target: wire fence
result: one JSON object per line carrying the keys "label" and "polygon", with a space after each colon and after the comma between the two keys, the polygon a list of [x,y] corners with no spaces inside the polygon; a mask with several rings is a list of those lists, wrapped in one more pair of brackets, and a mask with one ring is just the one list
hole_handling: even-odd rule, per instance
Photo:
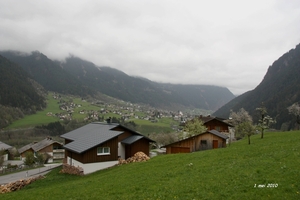
{"label": "wire fence", "polygon": [[32,166],[24,165],[25,164],[19,165],[15,165],[7,164],[9,165],[4,165],[0,166],[0,175],[9,174],[9,173],[13,173],[26,170],[31,169],[38,168],[36,167],[40,167],[43,165],[38,165],[36,164]]}

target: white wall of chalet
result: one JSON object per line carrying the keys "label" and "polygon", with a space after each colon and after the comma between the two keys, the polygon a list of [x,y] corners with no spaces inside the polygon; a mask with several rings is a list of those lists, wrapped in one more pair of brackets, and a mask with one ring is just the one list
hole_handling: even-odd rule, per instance
{"label": "white wall of chalet", "polygon": [[87,174],[92,173],[96,171],[111,167],[119,163],[117,162],[119,161],[114,161],[102,162],[92,163],[84,164],[76,160],[71,158],[72,157],[67,157],[67,164],[77,167],[79,166],[80,167],[84,170],[84,174]]}

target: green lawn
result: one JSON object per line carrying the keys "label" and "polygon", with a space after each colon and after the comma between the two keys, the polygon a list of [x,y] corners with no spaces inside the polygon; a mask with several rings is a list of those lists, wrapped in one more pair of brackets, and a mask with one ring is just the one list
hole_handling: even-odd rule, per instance
{"label": "green lawn", "polygon": [[1,199],[111,199],[129,199],[219,199],[281,199],[300,199],[300,131],[296,132],[282,132],[266,133],[264,139],[260,139],[260,135],[251,136],[251,145],[247,145],[247,140],[243,140],[233,143],[228,148],[185,154],[164,155],[155,157],[146,162],[140,163],[133,163],[104,170],[88,175],[80,177],[72,175],[61,174],[56,170],[52,171],[45,179],[37,181],[21,190],[16,192],[1,195]]}

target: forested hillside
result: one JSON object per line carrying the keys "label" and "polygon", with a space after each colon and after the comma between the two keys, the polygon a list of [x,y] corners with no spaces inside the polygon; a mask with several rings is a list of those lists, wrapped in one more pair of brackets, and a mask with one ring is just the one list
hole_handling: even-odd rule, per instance
{"label": "forested hillside", "polygon": [[215,110],[234,98],[234,95],[226,88],[216,86],[204,85],[190,85],[170,84],[158,83],[142,78],[134,77],[130,76],[119,70],[109,67],[98,67],[92,63],[76,57],[69,57],[61,65],[64,69],[75,76],[90,87],[95,89],[107,95],[120,99],[134,103],[141,103],[150,105],[155,107],[173,110],[177,110],[183,107],[188,108],[198,108],[208,110]]}
{"label": "forested hillside", "polygon": [[245,109],[257,120],[259,116],[255,109],[260,106],[262,102],[263,102],[267,109],[269,115],[277,121],[274,128],[286,130],[290,129],[295,127],[295,123],[296,119],[295,116],[289,114],[287,108],[296,102],[300,102],[300,81],[299,77],[300,71],[300,45],[297,45],[295,49],[293,49],[286,53],[273,63],[269,68],[263,80],[255,89],[244,94],[231,101],[214,113],[214,115],[226,118],[228,118],[230,110],[236,111],[241,108]]}
{"label": "forested hillside", "polygon": [[30,76],[33,79],[43,86],[46,90],[66,94],[70,94],[82,96],[91,95],[95,94],[95,92],[89,88],[83,83],[79,81],[74,77],[61,68],[61,67],[41,53],[36,51],[29,54],[25,54],[20,52],[6,51],[2,51],[0,54],[22,67]]}
{"label": "forested hillside", "polygon": [[75,76],[81,81],[89,85],[89,87],[94,89],[109,96],[133,103],[141,103],[148,104],[155,107],[164,104],[169,104],[170,99],[163,94],[162,91],[158,90],[149,83],[138,78],[132,77],[118,70],[107,67],[102,67],[100,68],[88,61],[86,61],[76,57],[70,57],[66,59],[66,62],[60,63],[62,67],[71,74]]}
{"label": "forested hillside", "polygon": [[171,93],[174,98],[175,96],[177,100],[178,99],[182,102],[184,102],[184,105],[189,106],[187,105],[192,105],[197,108],[204,108],[208,110],[212,110],[212,111],[216,110],[234,98],[234,96],[227,88],[223,87],[208,85],[191,85],[175,84],[157,83],[153,83],[155,84],[164,91]]}
{"label": "forested hillside", "polygon": [[149,105],[156,108],[177,111],[179,110],[194,109],[204,110],[209,112],[214,111],[235,97],[227,88],[217,86],[203,85],[186,85],[158,83],[142,78],[134,77],[130,76],[119,70],[109,67],[99,67],[92,63],[73,56],[69,57],[64,61],[52,61],[40,52],[33,52],[30,54],[26,54],[18,52],[6,51],[0,53],[23,68],[30,76],[47,90],[65,94],[69,94],[81,96],[94,96],[100,93],[118,99],[128,102]]}
{"label": "forested hillside", "polygon": [[0,117],[0,128],[5,126],[15,119],[22,118],[24,114],[34,113],[38,110],[43,109],[46,105],[45,98],[38,93],[38,89],[40,90],[43,88],[35,88],[33,85],[33,81],[28,78],[28,74],[20,67],[0,55]]}

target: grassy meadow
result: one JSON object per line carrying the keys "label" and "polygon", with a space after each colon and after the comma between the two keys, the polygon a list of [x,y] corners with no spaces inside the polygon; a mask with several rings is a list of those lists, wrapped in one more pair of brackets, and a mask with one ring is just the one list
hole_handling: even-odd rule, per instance
{"label": "grassy meadow", "polygon": [[137,130],[145,135],[147,135],[151,133],[158,133],[167,132],[171,132],[173,131],[170,125],[175,124],[173,125],[178,125],[178,122],[176,122],[171,118],[161,118],[163,119],[158,119],[158,121],[154,123],[148,120],[134,119],[131,120],[133,121],[138,125]]}
{"label": "grassy meadow", "polygon": [[[66,114],[66,111],[60,110],[59,107],[59,100],[55,99],[51,96],[54,94],[50,91],[47,97],[47,106],[43,111],[39,111],[32,115],[28,115],[23,118],[13,122],[10,126],[7,127],[8,129],[21,128],[33,127],[39,125],[43,125],[47,124],[51,122],[59,121],[58,117],[52,116],[47,116],[47,113],[51,112],[52,114],[65,112]],[[76,108],[74,109],[73,118],[76,119],[82,119],[87,116],[85,115],[79,114],[79,111],[83,109],[88,110],[100,110],[100,107],[92,105],[86,101],[82,101],[81,99],[77,97],[78,98],[73,98],[71,99],[74,103],[82,105],[82,107],[80,108]],[[62,99],[66,100],[64,101],[69,101],[70,99],[71,98],[66,97]]]}
{"label": "grassy meadow", "polygon": [[58,169],[54,170],[47,175],[45,179],[37,181],[16,192],[5,194],[0,194],[1,200],[8,199],[110,199],[151,199],[248,199],[300,199],[300,131],[292,132],[267,132],[262,140],[259,135],[251,136],[251,145],[248,145],[246,139],[233,143],[227,148],[203,151],[186,154],[163,155],[152,158],[148,162],[134,163],[114,167],[96,172],[85,176],[77,176],[64,174],[60,174]]}
{"label": "grassy meadow", "polygon": [[[53,114],[58,113],[62,113],[67,112],[59,109],[59,100],[52,98],[53,93],[49,92],[47,99],[47,106],[45,110],[36,112],[36,114],[28,115],[21,119],[15,121],[4,129],[9,129],[28,128],[42,125],[46,125],[52,122],[59,121],[59,118],[54,116],[47,116],[47,113],[51,113]],[[130,121],[134,121],[138,126],[136,130],[146,135],[152,133],[171,132],[172,130],[169,124],[179,124],[171,118],[167,118],[159,119],[157,123],[152,123],[151,121],[132,118]],[[75,107],[72,115],[73,119],[83,120],[88,114],[80,114],[79,111],[82,110],[92,110],[99,111],[103,107],[94,105],[86,101],[82,101],[80,97],[64,97],[63,99],[66,101],[71,101],[78,105],[79,103],[82,107]],[[120,118],[120,115],[113,113],[108,113],[106,114],[100,114],[99,117],[103,117],[105,119],[111,117]],[[146,116],[146,114],[142,112],[136,112],[135,114],[139,116]],[[129,112],[124,110],[123,112]]]}

